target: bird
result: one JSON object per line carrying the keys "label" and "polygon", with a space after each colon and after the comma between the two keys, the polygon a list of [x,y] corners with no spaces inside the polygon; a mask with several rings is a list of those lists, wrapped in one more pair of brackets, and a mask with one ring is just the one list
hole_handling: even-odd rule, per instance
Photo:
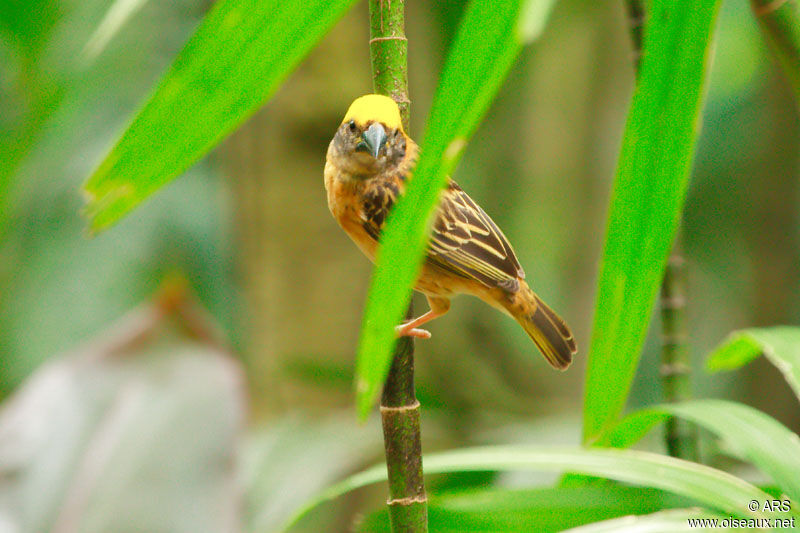
{"label": "bird", "polygon": [[[525,279],[525,273],[510,243],[498,226],[456,182],[448,178],[434,221],[424,263],[414,288],[426,296],[430,308],[427,312],[396,327],[396,335],[430,339],[430,332],[419,327],[448,312],[454,295],[467,294],[476,297],[515,319],[523,328],[550,364],[557,369],[566,370],[577,351],[577,345],[568,325],[532,291]],[[328,147],[324,172],[324,179],[329,210],[340,226],[370,260],[374,262],[379,240],[389,212],[404,190],[413,173],[419,154],[419,147],[404,131],[398,106],[391,97],[369,93],[358,98],[351,104]]]}

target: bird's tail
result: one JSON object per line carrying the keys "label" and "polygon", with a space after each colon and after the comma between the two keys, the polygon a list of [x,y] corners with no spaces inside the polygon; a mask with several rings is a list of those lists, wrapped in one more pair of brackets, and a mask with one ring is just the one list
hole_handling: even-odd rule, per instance
{"label": "bird's tail", "polygon": [[578,350],[573,336],[567,324],[532,291],[523,280],[520,288],[507,303],[505,306],[509,313],[519,322],[550,364],[557,369],[564,370],[569,366],[572,361],[573,356]]}

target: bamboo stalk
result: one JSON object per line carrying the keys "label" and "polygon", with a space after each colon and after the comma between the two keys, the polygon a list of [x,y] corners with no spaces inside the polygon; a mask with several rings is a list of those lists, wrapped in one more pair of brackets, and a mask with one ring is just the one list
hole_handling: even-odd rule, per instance
{"label": "bamboo stalk", "polygon": [[420,424],[420,405],[415,396],[413,376],[414,372],[413,343],[408,337],[400,340],[382,395],[380,410],[382,419],[390,495],[388,503],[393,532],[427,532],[427,500],[423,479]]}
{"label": "bamboo stalk", "polygon": [[[691,369],[687,344],[686,293],[686,283],[685,262],[681,253],[680,237],[678,236],[667,265],[662,283],[660,304],[662,324],[662,354],[661,373],[664,398],[667,403],[683,402],[691,398]],[[697,441],[697,428],[692,423],[673,417],[667,421],[665,438],[668,453],[672,456],[694,461],[698,460]]]}
{"label": "bamboo stalk", "polygon": [[751,0],[751,6],[766,37],[786,76],[789,80],[794,90],[797,103],[800,106],[800,5],[797,0]]}
{"label": "bamboo stalk", "polygon": [[[388,502],[392,531],[408,533],[427,533],[427,498],[424,487],[421,450],[420,407],[415,395],[414,380],[414,344],[411,338],[405,337],[400,339],[395,350],[394,357],[382,394],[380,410],[382,420],[390,496]],[[400,108],[404,129],[409,130],[409,103],[407,83],[407,42],[404,32],[404,0],[369,0],[370,22],[370,51],[375,92],[391,96]],[[406,317],[413,317],[413,309],[410,304]]]}
{"label": "bamboo stalk", "polygon": [[372,67],[374,92],[391,96],[399,106],[404,129],[409,130],[410,101],[408,94],[407,71],[407,41],[404,31],[404,0],[369,0],[370,24],[370,54]]}
{"label": "bamboo stalk", "polygon": [[[664,399],[667,403],[675,403],[685,401],[691,398],[690,363],[686,327],[686,278],[683,254],[681,233],[679,229],[663,276],[659,301],[662,326],[662,347],[660,372]],[[670,456],[697,461],[697,427],[685,421],[674,417],[667,421],[665,435],[666,447]],[[643,37],[646,20],[646,11],[641,0],[626,0],[630,34],[633,46],[632,56],[635,70],[638,75],[642,53]]]}

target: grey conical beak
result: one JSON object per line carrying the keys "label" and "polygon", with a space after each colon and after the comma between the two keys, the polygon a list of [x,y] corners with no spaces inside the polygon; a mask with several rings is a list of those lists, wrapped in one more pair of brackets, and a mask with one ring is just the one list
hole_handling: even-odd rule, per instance
{"label": "grey conical beak", "polygon": [[372,155],[377,159],[381,149],[387,140],[387,135],[383,126],[377,122],[373,122],[363,134],[363,142],[359,144],[359,148],[363,147]]}

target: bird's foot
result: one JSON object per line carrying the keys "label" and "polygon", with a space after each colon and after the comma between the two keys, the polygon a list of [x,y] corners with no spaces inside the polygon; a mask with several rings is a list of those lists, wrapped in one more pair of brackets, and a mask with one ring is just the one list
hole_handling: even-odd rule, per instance
{"label": "bird's foot", "polygon": [[412,324],[402,324],[395,327],[395,330],[398,337],[411,337],[423,339],[427,339],[431,338],[431,333],[425,329],[410,327],[408,327]]}

